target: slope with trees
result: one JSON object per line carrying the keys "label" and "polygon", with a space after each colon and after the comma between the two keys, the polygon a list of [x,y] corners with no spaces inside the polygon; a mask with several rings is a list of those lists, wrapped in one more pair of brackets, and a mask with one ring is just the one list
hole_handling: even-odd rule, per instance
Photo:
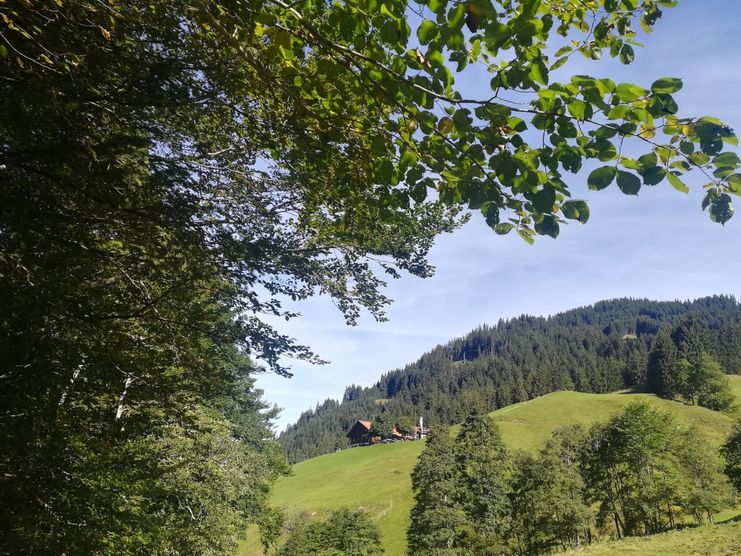
{"label": "slope with trees", "polygon": [[[425,442],[406,442],[342,450],[293,464],[293,475],[278,480],[270,503],[285,513],[287,523],[293,522],[297,516],[306,515],[321,519],[338,507],[364,508],[378,525],[383,546],[387,554],[404,554],[407,546],[406,534],[415,500],[412,486],[414,465],[422,460]],[[694,427],[696,437],[707,440],[716,451],[726,441],[733,429],[733,416],[697,406],[637,393],[594,394],[574,392],[557,392],[497,410],[491,415],[500,431],[508,452],[517,462],[517,452],[524,451],[542,461],[568,454],[571,446],[562,447],[558,441],[543,460],[539,454],[556,429],[564,425],[579,425],[586,431],[596,422],[606,422],[632,402],[645,401],[653,407],[676,416],[676,422],[682,429]],[[437,454],[447,453],[445,473],[437,476],[440,469],[431,459],[423,476],[417,477],[420,483],[434,482],[439,486],[424,496],[426,503],[438,502],[435,516],[425,515],[423,520],[436,518],[440,535],[429,539],[450,539],[463,532],[465,515],[457,499],[450,495],[456,492],[454,438],[460,426],[454,426],[449,443],[437,450]],[[559,530],[557,538],[576,543],[576,536],[571,536],[566,523],[558,521],[559,514],[552,515],[551,531]],[[517,527],[528,522],[523,519],[530,508],[515,504],[512,510],[520,513],[513,524],[515,539],[523,539],[525,532]],[[545,503],[551,493],[558,500],[565,501],[565,495],[542,488],[527,488]],[[260,553],[260,542],[254,539],[244,544],[239,555],[252,556]],[[559,473],[555,476],[566,492],[575,486],[573,475]],[[559,544],[553,537],[541,536],[538,542]],[[571,434],[573,445],[579,445],[580,435]],[[734,385],[741,385],[741,377],[732,376]],[[586,532],[581,530],[580,543],[585,544]],[[694,523],[695,518],[688,514],[685,519]],[[539,517],[548,515],[545,506]]]}
{"label": "slope with trees", "polygon": [[[536,235],[556,236],[563,222],[589,220],[588,203],[572,198],[562,174],[578,171],[587,160],[605,163],[588,176],[589,187],[597,191],[615,183],[626,195],[663,181],[684,191],[683,174],[696,168],[708,181],[702,207],[720,224],[732,217],[731,194],[739,192],[739,156],[725,148],[737,144],[731,128],[711,117],[682,117],[673,95],[683,86],[679,79],[661,77],[646,87],[586,76],[555,84],[549,74],[576,53],[597,60],[603,52],[630,64],[638,26],[649,31],[674,0],[465,2],[430,0],[424,8],[401,1],[306,2],[209,0],[123,1],[72,0],[68,2],[3,2],[0,6],[0,289],[5,293],[0,311],[0,432],[5,450],[0,463],[2,550],[13,553],[128,553],[176,550],[181,541],[221,554],[234,544],[238,524],[264,516],[264,493],[283,469],[268,435],[270,415],[250,381],[261,365],[288,376],[282,355],[318,361],[308,348],[287,337],[265,316],[293,318],[284,301],[326,294],[353,324],[363,309],[383,319],[383,280],[405,272],[426,277],[433,271],[425,257],[436,236],[456,229],[463,209],[478,210],[498,234],[514,231],[530,243]],[[479,66],[482,61],[492,73],[491,94],[474,100],[455,87],[457,74]],[[231,472],[210,474],[237,440]],[[638,159],[620,154],[623,141],[645,147]],[[225,488],[205,488],[198,478],[229,479]],[[528,128],[549,139],[530,144]],[[207,460],[183,463],[200,451]]]}
{"label": "slope with trees", "polygon": [[[656,358],[663,346],[676,352],[670,333],[690,316],[706,337],[708,353],[719,360],[729,360],[739,345],[727,340],[729,330],[735,330],[741,320],[741,306],[733,297],[715,296],[688,302],[663,302],[627,299],[606,301],[545,318],[525,316],[500,322],[494,326],[483,326],[424,355],[415,363],[383,375],[376,384],[367,388],[348,386],[342,401],[328,400],[303,414],[279,438],[290,461],[298,461],[348,445],[345,435],[356,419],[388,414],[390,420],[417,419],[421,414],[433,425],[450,425],[463,420],[472,406],[489,411],[558,390],[571,390],[602,393],[629,387],[642,388],[648,380],[648,390],[656,392]],[[723,377],[708,371],[699,382],[706,393],[714,380],[723,385]],[[677,371],[678,357],[667,368],[667,373]],[[647,377],[647,365],[652,371]],[[384,400],[382,407],[376,400]]]}
{"label": "slope with trees", "polygon": [[727,326],[714,338],[706,323],[694,316],[690,315],[682,320],[671,332],[665,331],[660,332],[653,348],[649,354],[646,370],[646,381],[648,390],[662,397],[673,399],[679,397],[692,404],[697,404],[721,411],[730,409],[734,401],[728,380],[715,355],[717,351],[722,352],[724,361],[732,360],[727,351],[737,349],[735,344],[729,344],[727,338],[736,326]]}
{"label": "slope with trees", "polygon": [[[489,416],[471,417],[462,425],[453,447],[456,457],[454,470],[459,476],[457,495],[460,506],[464,509],[464,521],[459,527],[463,534],[453,542],[436,542],[433,522],[425,521],[425,504],[434,494],[436,485],[414,482],[416,506],[412,509],[409,533],[409,554],[422,556],[440,554],[545,554],[580,546],[605,533],[616,537],[650,535],[676,528],[688,514],[701,525],[706,519],[713,523],[712,515],[735,504],[735,492],[723,471],[723,464],[718,452],[694,431],[680,428],[671,415],[642,401],[632,403],[605,423],[594,424],[588,432],[578,426],[558,429],[537,455],[524,454],[512,460],[502,448],[501,435]],[[420,455],[420,464],[426,468],[447,466],[447,456],[437,451]],[[467,434],[475,431],[476,435],[473,443]],[[419,546],[419,537],[426,540],[426,546]],[[441,454],[441,459],[435,460],[433,454]],[[429,487],[430,493],[420,492]]]}

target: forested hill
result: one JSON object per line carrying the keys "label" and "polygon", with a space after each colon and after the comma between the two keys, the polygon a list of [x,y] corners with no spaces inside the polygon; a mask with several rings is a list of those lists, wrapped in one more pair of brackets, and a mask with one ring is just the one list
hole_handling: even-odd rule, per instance
{"label": "forested hill", "polygon": [[741,374],[741,306],[733,296],[713,296],[686,302],[662,302],[643,299],[618,299],[601,302],[548,317],[521,316],[510,320],[501,320],[494,326],[483,325],[463,337],[437,347],[403,369],[387,372],[373,387],[348,386],[341,402],[330,399],[305,412],[279,438],[290,461],[299,461],[347,446],[346,432],[356,419],[380,419],[387,422],[414,421],[422,414],[431,425],[461,422],[472,406],[489,411],[558,390],[572,390],[599,393],[640,386],[645,382],[647,357],[658,330],[676,325],[684,316],[695,315],[709,327],[718,361],[727,373]]}

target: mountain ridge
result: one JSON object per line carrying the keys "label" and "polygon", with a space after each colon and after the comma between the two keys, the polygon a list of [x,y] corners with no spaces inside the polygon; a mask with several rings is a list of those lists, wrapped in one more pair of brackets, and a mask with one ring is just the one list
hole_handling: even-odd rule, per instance
{"label": "mountain ridge", "polygon": [[347,386],[342,400],[329,399],[302,413],[296,423],[286,428],[279,438],[290,461],[295,462],[346,447],[345,433],[356,419],[373,419],[380,416],[416,421],[421,414],[431,425],[460,423],[472,406],[487,412],[560,390],[603,393],[640,386],[645,379],[646,358],[656,334],[661,328],[674,325],[686,315],[697,315],[711,330],[718,360],[728,373],[741,374],[741,306],[732,295],[714,295],[686,301],[657,301],[644,298],[621,298],[605,300],[546,316],[523,315],[509,319],[501,319],[494,325],[479,325],[468,333],[437,346],[402,368],[383,373],[371,387]]}

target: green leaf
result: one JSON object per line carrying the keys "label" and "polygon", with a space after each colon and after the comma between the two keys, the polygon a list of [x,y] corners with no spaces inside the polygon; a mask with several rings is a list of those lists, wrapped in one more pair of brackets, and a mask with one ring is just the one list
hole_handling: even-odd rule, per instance
{"label": "green leaf", "polygon": [[627,83],[622,83],[617,86],[615,93],[618,98],[623,102],[632,102],[646,96],[649,92],[638,85]]}
{"label": "green leaf", "polygon": [[715,199],[710,206],[710,216],[711,220],[718,223],[725,224],[734,214],[731,197],[724,193]]}
{"label": "green leaf", "polygon": [[602,190],[609,186],[615,178],[618,172],[614,166],[603,166],[591,172],[587,181],[589,188],[595,190]]}
{"label": "green leaf", "polygon": [[542,189],[532,196],[532,202],[535,209],[540,212],[544,213],[548,213],[552,211],[556,200],[556,191],[551,187],[547,186]]}
{"label": "green leaf", "polygon": [[385,2],[381,4],[380,9],[380,13],[386,16],[395,20],[397,19],[397,17],[391,10]]}
{"label": "green leaf", "polygon": [[557,221],[553,216],[549,215],[544,215],[541,221],[535,223],[535,230],[538,234],[543,235],[547,235],[555,239],[559,236],[560,229],[559,225]]}
{"label": "green leaf", "polygon": [[399,38],[399,31],[397,23],[395,21],[387,20],[382,26],[380,30],[380,34],[382,39],[388,44],[392,45],[398,42]]}
{"label": "green leaf", "polygon": [[695,152],[688,156],[691,162],[697,166],[703,166],[710,161],[710,157],[704,153],[700,152]]}
{"label": "green leaf", "polygon": [[380,135],[376,135],[371,138],[371,148],[372,152],[376,155],[381,156],[386,154],[387,146],[386,138]]}
{"label": "green leaf", "polygon": [[690,141],[682,140],[680,143],[679,147],[681,152],[686,155],[691,155],[694,151],[694,144]]}
{"label": "green leaf", "polygon": [[659,94],[672,94],[682,89],[683,84],[680,78],[664,77],[654,82],[651,87],[651,92]]}
{"label": "green leaf", "polygon": [[677,190],[683,193],[688,193],[689,189],[679,178],[679,177],[669,171],[667,174],[666,172],[666,177],[671,185]]}
{"label": "green leaf", "polygon": [[733,152],[725,152],[715,157],[712,162],[716,167],[723,168],[736,168],[740,163],[741,165],[741,160],[737,154]]}
{"label": "green leaf", "polygon": [[647,170],[656,166],[658,162],[658,158],[655,153],[651,152],[644,155],[638,158],[638,162],[641,170]]}
{"label": "green leaf", "polygon": [[537,62],[532,64],[529,74],[531,79],[535,82],[543,85],[547,85],[548,81],[548,69],[542,61]]}
{"label": "green leaf", "polygon": [[443,13],[447,4],[447,0],[428,0],[427,5],[431,11],[439,15]]}
{"label": "green leaf", "polygon": [[701,139],[700,144],[701,150],[706,154],[710,156],[714,156],[719,154],[723,148],[723,144],[722,140],[718,138],[712,139]]}
{"label": "green leaf", "polygon": [[663,167],[655,166],[656,167],[649,168],[645,170],[640,171],[640,173],[643,178],[644,184],[651,186],[656,185],[662,181],[666,175],[666,171]]}
{"label": "green leaf", "polygon": [[643,167],[640,162],[634,159],[627,157],[621,157],[620,164],[624,167],[628,169],[637,170],[641,170]]}
{"label": "green leaf", "polygon": [[495,225],[494,230],[498,235],[504,235],[508,234],[511,230],[515,228],[514,224],[508,223],[500,223]]}
{"label": "green leaf", "polygon": [[500,216],[499,213],[499,209],[495,203],[486,203],[485,207],[482,207],[482,211],[485,216],[485,220],[488,225],[496,230],[496,227],[499,223]]}
{"label": "green leaf", "polygon": [[437,126],[438,130],[441,134],[446,135],[453,131],[455,125],[453,119],[447,116],[443,116],[439,121]]}
{"label": "green leaf", "polygon": [[436,72],[436,77],[442,81],[447,89],[453,84],[454,80],[453,74],[450,68],[444,65]]}
{"label": "green leaf", "polygon": [[430,49],[427,53],[426,57],[429,63],[434,67],[438,68],[444,66],[445,60],[443,54],[438,50]]}
{"label": "green leaf", "polygon": [[438,33],[438,26],[433,22],[429,20],[425,20],[420,25],[417,30],[417,36],[421,44],[425,45],[432,41]]}
{"label": "green leaf", "polygon": [[565,202],[561,207],[561,211],[566,218],[579,221],[580,223],[584,224],[589,220],[590,212],[587,203],[581,200],[571,200]]}
{"label": "green leaf", "polygon": [[607,117],[611,120],[615,120],[624,119],[626,115],[630,112],[630,107],[627,105],[619,105],[614,107],[608,112]]}
{"label": "green leaf", "polygon": [[530,245],[534,244],[534,238],[532,237],[532,233],[530,230],[524,229],[518,229],[517,232],[520,237]]}
{"label": "green leaf", "polygon": [[641,187],[641,179],[637,176],[629,172],[622,171],[618,171],[617,180],[618,186],[623,193],[627,195],[637,195]]}
{"label": "green leaf", "polygon": [[451,8],[448,13],[448,24],[450,28],[456,30],[460,30],[463,26],[465,20],[466,8],[466,4],[462,3],[458,3],[454,8]]}
{"label": "green leaf", "polygon": [[399,164],[399,169],[403,172],[410,166],[416,162],[418,158],[416,154],[412,151],[406,150],[401,157]]}
{"label": "green leaf", "polygon": [[575,118],[579,120],[584,120],[587,116],[587,112],[588,104],[580,100],[573,100],[567,104],[567,108],[570,114]]}
{"label": "green leaf", "polygon": [[621,48],[620,53],[620,62],[626,65],[630,64],[634,61],[635,57],[635,51],[631,46],[626,44]]}

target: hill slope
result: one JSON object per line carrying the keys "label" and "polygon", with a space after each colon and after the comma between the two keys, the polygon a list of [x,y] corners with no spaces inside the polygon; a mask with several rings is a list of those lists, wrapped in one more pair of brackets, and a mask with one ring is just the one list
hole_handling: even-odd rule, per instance
{"label": "hill slope", "polygon": [[733,556],[741,554],[741,521],[716,525],[709,525],[645,537],[640,537],[602,543],[565,553],[565,556],[593,555],[598,556],[621,556],[626,554],[658,556],[696,555],[709,556]]}
{"label": "hill slope", "polygon": [[[273,504],[286,510],[290,517],[304,512],[313,515],[342,506],[366,509],[379,525],[387,556],[403,555],[406,548],[405,536],[413,500],[410,475],[419,454],[424,447],[423,441],[350,449],[317,457],[294,465],[294,474],[277,482],[273,497]],[[555,428],[563,424],[580,423],[587,424],[606,420],[633,400],[644,399],[657,406],[671,410],[683,425],[693,424],[715,444],[719,445],[731,430],[732,419],[725,415],[695,406],[690,406],[644,394],[615,393],[611,394],[593,394],[566,391],[554,393],[492,412],[501,429],[504,440],[511,449],[533,450],[539,447]],[[243,546],[239,556],[254,556],[261,553],[255,538]],[[733,376],[734,387],[741,388],[741,376]]]}
{"label": "hill slope", "polygon": [[371,388],[348,387],[342,401],[329,400],[302,414],[297,423],[286,430],[279,439],[290,461],[296,462],[347,446],[346,433],[356,419],[375,419],[382,411],[392,418],[404,417],[415,423],[422,414],[432,426],[439,423],[451,425],[462,421],[472,405],[490,411],[560,390],[605,393],[635,386],[645,381],[647,355],[659,328],[675,326],[686,315],[696,315],[708,327],[716,357],[727,373],[741,373],[741,306],[733,297],[715,296],[688,302],[658,302],[649,300],[621,299],[605,301],[545,318],[524,316],[477,328],[465,336],[438,347],[407,367],[387,373]]}

